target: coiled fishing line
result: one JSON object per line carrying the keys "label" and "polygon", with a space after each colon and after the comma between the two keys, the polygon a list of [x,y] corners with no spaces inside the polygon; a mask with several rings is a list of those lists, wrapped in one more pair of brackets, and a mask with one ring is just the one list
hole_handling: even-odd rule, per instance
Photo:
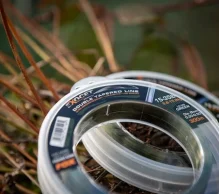
{"label": "coiled fishing line", "polygon": [[[120,172],[126,177],[128,183],[134,180],[128,178],[137,173],[141,168],[143,173],[138,173],[139,185],[150,191],[160,193],[206,193],[206,188],[209,178],[213,176],[211,169],[218,165],[214,160],[212,161],[211,152],[218,157],[218,153],[214,153],[214,147],[219,145],[218,124],[208,111],[206,111],[203,107],[186,96],[178,92],[163,86],[148,82],[131,80],[106,80],[91,84],[73,91],[64,97],[50,110],[43,123],[40,131],[39,142],[38,169],[39,180],[43,193],[60,194],[60,193],[89,194],[108,193],[105,189],[95,183],[85,172],[82,168],[75,149],[77,144],[88,130],[94,127],[101,127],[98,125],[104,125],[109,126],[127,119],[144,124],[148,122],[152,123],[157,120],[160,120],[159,124],[165,124],[161,127],[167,133],[176,138],[183,146],[187,152],[193,165],[193,169],[194,181],[189,185],[181,184],[181,179],[177,178],[177,183],[171,181],[171,176],[166,177],[163,173],[167,173],[163,167],[156,166],[158,174],[154,175],[154,169],[151,169],[151,165],[147,166],[142,165],[135,169],[129,159],[112,163],[110,168]],[[120,158],[120,154],[127,156],[122,148],[114,153],[114,157]],[[208,139],[208,134],[215,136],[214,145]],[[173,176],[178,177],[177,171],[173,168],[169,171]],[[184,109],[178,109],[186,104]],[[101,155],[104,151],[98,151]],[[115,158],[109,158],[112,162]],[[207,134],[202,132],[208,130]],[[107,151],[112,152],[112,150]]]}
{"label": "coiled fishing line", "polygon": [[219,122],[219,99],[215,96],[209,92],[197,85],[190,82],[177,77],[161,73],[146,71],[123,71],[125,72],[121,72],[108,75],[107,78],[114,79],[128,79],[141,80],[148,81],[154,83],[160,84],[178,91],[188,96],[193,99],[197,102],[199,103],[211,112],[216,118]]}
{"label": "coiled fishing line", "polygon": [[[116,79],[120,78],[131,79],[139,79],[148,81],[164,85],[175,89],[189,96],[198,102],[211,111],[214,116],[219,120],[219,102],[216,97],[205,90],[196,85],[181,79],[171,76],[159,73],[152,72],[136,71],[128,71],[126,72],[117,73],[107,76],[110,78]],[[83,139],[84,144],[88,151],[90,153],[98,147],[103,145],[98,142],[101,140],[97,137],[101,135],[101,138],[104,139],[105,143],[108,149],[116,149],[124,142],[120,143],[114,141],[114,146],[109,140],[109,131],[105,130],[96,130],[88,133]],[[148,146],[147,145],[148,155],[147,153],[148,158],[154,158],[153,153],[158,156],[155,161],[161,161],[165,158],[170,158],[169,163],[167,160],[166,164],[172,164],[172,160],[178,160],[178,163],[180,163],[180,158],[173,154],[169,153],[159,153],[154,149]],[[208,193],[218,193],[218,187],[216,183],[218,176],[219,172],[217,167],[215,167],[213,172],[214,176],[212,176],[211,180],[208,186]],[[126,135],[126,138],[129,138],[129,144],[126,143],[126,147],[135,151],[135,152],[139,149],[138,142],[131,138]],[[193,174],[188,170],[187,179],[182,176],[181,183],[188,184],[185,180],[190,180]],[[102,164],[105,164],[105,158],[98,158],[98,156],[91,155]],[[161,164],[167,172],[174,167],[170,166]],[[185,173],[185,168],[178,168],[177,173],[181,174]],[[218,141],[212,135],[208,134],[209,141]],[[218,151],[216,145],[213,149],[214,149],[217,154]],[[110,171],[115,171],[109,167],[105,168]],[[115,132],[114,137],[115,141],[117,137]],[[121,131],[120,133],[118,129],[117,133],[121,136]],[[155,164],[155,162],[151,161],[151,165]],[[208,130],[205,130],[204,133],[208,133]],[[136,144],[136,149],[134,150],[133,148]],[[123,130],[123,136],[126,134]],[[138,157],[140,157],[136,155],[136,162]],[[218,161],[216,156],[214,160]],[[184,106],[178,108],[180,109],[184,107]],[[91,142],[95,142],[95,144]],[[115,144],[117,147],[115,148]]]}

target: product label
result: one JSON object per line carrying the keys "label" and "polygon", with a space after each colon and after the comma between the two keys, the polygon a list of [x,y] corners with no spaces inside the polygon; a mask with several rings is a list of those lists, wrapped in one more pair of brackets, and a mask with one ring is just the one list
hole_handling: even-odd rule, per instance
{"label": "product label", "polygon": [[217,119],[219,122],[219,105],[214,102],[206,97],[204,94],[201,94],[194,90],[176,83],[174,83],[170,81],[154,78],[140,77],[139,77],[127,77],[124,79],[130,79],[137,80],[135,79],[147,81],[155,83],[166,86],[167,87],[174,89],[188,96],[196,101],[202,105],[210,111]]}
{"label": "product label", "polygon": [[[168,93],[168,91],[163,91],[156,88],[129,84],[118,85],[112,83],[111,85],[98,87],[81,93],[68,100],[60,109],[54,117],[49,128],[48,143],[48,150],[51,164],[61,180],[67,187],[71,191],[75,191],[76,188],[79,193],[87,193],[89,192],[98,194],[100,193],[104,193],[92,185],[78,166],[78,163],[76,157],[76,152],[74,154],[73,145],[78,142],[74,142],[74,132],[75,128],[81,119],[88,113],[95,108],[96,109],[104,105],[107,107],[116,102],[137,102],[150,104],[159,108],[161,108],[177,116],[183,120],[193,129],[197,128],[197,126],[208,122],[204,115],[192,105],[175,95]],[[188,95],[209,109],[217,117],[219,110],[218,106],[203,96],[188,88],[185,88],[179,85],[165,82],[167,87],[169,84],[169,86]],[[70,180],[80,180],[86,187],[79,187],[77,181],[73,182]],[[153,82],[160,83],[161,80],[153,80]],[[108,108],[104,114],[108,115]],[[92,122],[92,119],[87,122]],[[118,108],[114,106],[115,110]]]}
{"label": "product label", "polygon": [[65,105],[61,108],[55,117],[51,125],[49,133],[48,145],[49,155],[53,166],[55,171],[59,172],[68,169],[73,169],[77,164],[73,150],[73,137],[74,129],[77,124],[83,116],[94,108],[104,104],[108,104],[112,103],[116,101],[134,101],[152,104],[156,106],[164,109],[179,116],[193,128],[197,127],[197,125],[208,122],[206,118],[197,110],[191,105],[181,99],[180,98],[166,92],[157,89],[134,85],[113,85],[111,86],[105,86],[93,89],[80,94],[67,101]]}

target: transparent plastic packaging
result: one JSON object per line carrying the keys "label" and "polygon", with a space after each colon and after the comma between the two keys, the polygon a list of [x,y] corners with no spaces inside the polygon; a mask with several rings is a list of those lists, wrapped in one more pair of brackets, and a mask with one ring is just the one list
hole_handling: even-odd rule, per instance
{"label": "transparent plastic packaging", "polygon": [[[203,122],[196,126],[187,126],[186,121],[180,121],[182,124],[182,130],[175,131],[175,130],[170,131],[186,148],[193,163],[195,178],[188,189],[183,193],[206,193],[205,186],[213,180],[218,183],[217,177],[214,173],[214,168],[218,167],[217,163],[211,160],[211,153],[217,158],[219,154],[214,152],[219,143],[218,138],[218,133],[219,129],[217,121],[212,116],[212,115],[197,103],[186,96],[169,88],[148,82],[129,80],[105,80],[74,90],[59,101],[50,111],[46,117],[42,125],[39,138],[39,144],[38,169],[39,181],[44,193],[50,193],[54,194],[63,193],[73,193],[78,194],[91,193],[95,194],[108,192],[93,182],[86,174],[80,166],[75,149],[77,143],[89,129],[100,126],[105,123],[111,124],[120,122],[121,117],[128,119],[133,119],[136,121],[144,122],[141,115],[139,111],[142,107],[146,106],[155,110],[161,110],[165,112],[166,110],[161,108],[162,104],[153,104],[153,98],[151,95],[169,94],[173,95],[176,100],[180,99],[185,103],[189,104],[193,109],[198,111],[203,117]],[[111,163],[111,169],[116,169],[114,173],[121,171],[121,176],[128,181],[135,181],[139,186],[144,183],[149,190],[159,193],[164,193],[169,192],[169,189],[174,189],[173,193],[182,193],[181,187],[184,173],[178,175],[178,171],[171,170],[173,176],[177,177],[177,182],[171,182],[171,176],[165,177],[166,169],[156,165],[158,174],[155,175],[153,170],[142,164],[143,173],[139,173],[140,167],[133,168],[131,161],[127,159],[120,162]],[[51,145],[59,117],[71,118],[74,122],[67,132],[69,140],[65,140],[63,147]],[[115,154],[112,150],[105,150],[106,148],[97,152],[97,154],[112,152],[109,156],[113,160],[122,156],[125,158],[129,152],[122,149],[116,150]],[[65,168],[61,168],[66,161],[77,161],[72,163]],[[131,179],[133,174],[139,175],[142,179]],[[173,116],[177,114],[183,118],[179,113],[174,113],[172,106],[170,111]],[[61,161],[61,154],[70,152]],[[209,130],[207,134],[202,131],[205,129]],[[194,141],[187,141],[189,137]],[[148,118],[153,119],[149,113]],[[154,111],[157,115],[160,111]],[[164,183],[169,183],[170,185],[166,184],[164,189]],[[207,151],[210,146],[211,152]],[[210,182],[207,178],[211,176]],[[178,120],[176,116],[176,126]],[[206,140],[210,136],[210,141]],[[72,144],[73,148],[69,149]],[[188,183],[189,179],[185,178]],[[79,101],[83,98],[83,102]],[[135,118],[131,117],[135,114]],[[213,172],[211,170],[213,164]],[[131,93],[133,90],[135,94]],[[59,160],[61,162],[55,163]],[[151,161],[149,163],[151,167]],[[146,178],[148,182],[145,182]]]}
{"label": "transparent plastic packaging", "polygon": [[[109,75],[108,78],[115,79],[119,79],[123,78],[128,79],[137,79],[149,81],[161,84],[178,90],[188,95],[193,98],[211,111],[219,119],[218,115],[219,112],[215,111],[216,107],[219,111],[219,101],[216,97],[200,87],[187,81],[171,76],[159,73],[152,72],[136,71],[128,71],[126,72],[121,72]],[[110,137],[111,136],[102,130],[98,129],[99,130],[92,131],[83,138],[83,142],[90,153],[93,153],[93,150],[97,149],[98,147],[102,147],[102,144],[100,144],[100,136],[105,143],[107,148],[116,149],[120,148],[121,149],[125,149],[125,146],[123,146],[119,143],[114,140],[113,143],[109,141]],[[193,176],[191,169],[187,168],[181,168],[177,167],[177,173],[179,174],[187,173],[187,180],[191,180]],[[203,129],[201,133],[205,134],[208,138],[208,140],[216,142],[219,140],[215,138],[215,134],[209,133],[210,128],[209,130]],[[173,160],[177,160],[177,163],[180,163],[180,157],[176,158],[172,153],[172,155],[168,153],[166,157],[170,158],[170,160],[166,161],[166,164],[171,164]],[[211,191],[217,193],[219,187],[215,186],[212,186],[212,183],[216,181],[213,177],[209,183],[209,187]],[[91,154],[96,160],[103,165],[106,163],[106,157],[100,158],[100,156],[95,155]],[[214,146],[212,148],[214,151],[214,157],[217,162],[219,158],[217,156],[218,149]],[[172,166],[164,165],[164,169],[168,172],[174,167]],[[214,170],[215,174],[219,173],[219,169],[214,164]],[[187,185],[188,184],[182,176],[181,183]],[[114,171],[114,170],[106,166],[107,171]],[[151,165],[157,163],[151,160]],[[136,156],[135,161],[139,157],[139,155],[134,155]],[[138,142],[133,139],[133,144]],[[210,109],[214,106],[214,110]],[[139,185],[133,184],[137,187]],[[159,159],[156,161],[161,162]],[[172,176],[171,173],[168,175]],[[143,188],[142,186],[139,188]]]}

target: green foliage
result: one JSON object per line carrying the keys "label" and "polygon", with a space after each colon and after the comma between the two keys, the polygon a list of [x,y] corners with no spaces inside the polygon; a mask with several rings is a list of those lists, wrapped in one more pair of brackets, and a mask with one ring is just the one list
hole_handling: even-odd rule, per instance
{"label": "green foliage", "polygon": [[131,67],[133,69],[144,69],[154,71],[170,73],[173,65],[173,63],[177,57],[177,47],[171,41],[164,37],[156,35],[157,34],[152,34],[148,36],[147,35],[145,36],[141,46],[135,54],[132,60]]}

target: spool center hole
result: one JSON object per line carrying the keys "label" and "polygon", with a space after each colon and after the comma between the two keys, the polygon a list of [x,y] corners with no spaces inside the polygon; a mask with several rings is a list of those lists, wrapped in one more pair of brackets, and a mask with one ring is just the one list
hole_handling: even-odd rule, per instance
{"label": "spool center hole", "polygon": [[[120,123],[123,128],[132,139],[133,137],[133,141],[138,140],[139,143],[143,145],[148,145],[150,149],[159,151],[159,152],[164,154],[164,155],[168,152],[176,154],[177,158],[168,158],[168,154],[165,162],[165,159],[162,163],[167,163],[175,166],[188,167],[192,167],[191,163],[186,154],[183,148],[172,138],[165,133],[153,127],[137,123],[129,122]],[[152,194],[152,192],[142,190],[121,180],[109,172],[105,169],[93,158],[84,145],[82,141],[80,141],[76,148],[79,159],[84,169],[95,182],[100,185],[104,187],[111,193],[126,194],[131,192],[133,194]],[[138,154],[143,155],[140,151]],[[140,148],[136,148],[136,152]],[[90,131],[86,132],[89,133]]]}

